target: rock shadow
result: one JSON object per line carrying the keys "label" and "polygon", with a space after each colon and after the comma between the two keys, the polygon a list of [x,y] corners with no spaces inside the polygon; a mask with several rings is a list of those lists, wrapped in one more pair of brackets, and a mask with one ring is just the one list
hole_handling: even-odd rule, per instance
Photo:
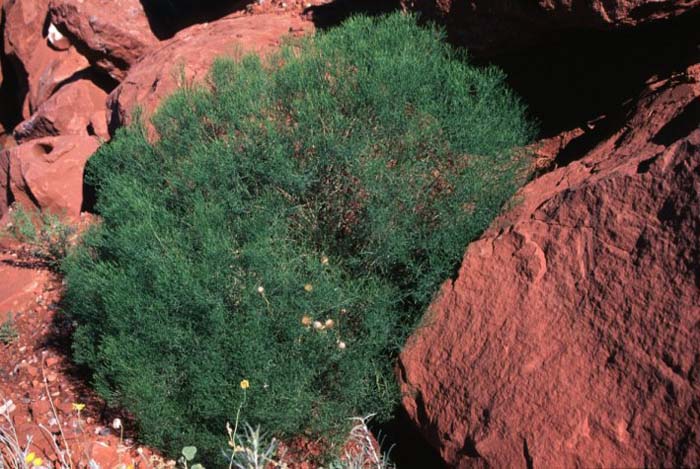
{"label": "rock shadow", "polygon": [[253,0],[140,0],[149,22],[152,31],[157,38],[161,40],[171,38],[179,31],[189,26],[216,20],[236,11],[244,9]]}
{"label": "rock shadow", "polygon": [[401,5],[399,0],[336,0],[322,5],[317,5],[309,7],[304,10],[304,14],[310,14],[313,22],[318,29],[328,29],[339,25],[346,19],[356,14],[362,14],[372,16],[384,14],[400,9]]}

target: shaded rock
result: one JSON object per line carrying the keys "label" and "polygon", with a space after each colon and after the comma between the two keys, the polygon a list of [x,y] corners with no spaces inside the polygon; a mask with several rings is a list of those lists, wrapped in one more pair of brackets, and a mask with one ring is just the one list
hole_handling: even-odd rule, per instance
{"label": "shaded rock", "polygon": [[592,29],[601,30],[639,25],[675,17],[700,6],[700,0],[595,0],[591,1],[573,0],[538,0],[534,2],[516,2],[500,0],[472,0],[466,1],[444,0],[400,0],[404,7],[416,10],[446,25],[451,35],[455,40],[476,52],[490,54],[507,49],[516,49],[545,38],[551,33],[568,29]]}
{"label": "shaded rock", "polygon": [[624,127],[585,156],[526,185],[517,196],[518,205],[495,222],[481,239],[469,245],[456,280],[445,282],[416,333],[409,340],[400,357],[399,370],[404,405],[411,418],[451,467],[695,467],[700,465],[700,265],[700,65],[680,77],[650,86]]}
{"label": "shaded rock", "polygon": [[121,80],[125,75],[127,70],[152,47],[159,42],[152,32],[140,1],[136,0],[52,0],[50,4],[50,17],[54,24],[76,42],[76,46],[88,57],[91,63],[110,74],[114,79]]}
{"label": "shaded rock", "polygon": [[205,78],[214,59],[220,56],[238,57],[241,53],[265,53],[277,47],[284,35],[305,33],[313,29],[311,23],[294,14],[263,14],[254,16],[230,16],[211,24],[194,26],[183,30],[170,40],[163,42],[161,46],[135,65],[124,80],[109,96],[108,105],[111,110],[110,130],[130,122],[130,114],[138,104],[143,110],[145,117],[150,116],[162,99],[173,93],[179,87],[201,80]]}
{"label": "shaded rock", "polygon": [[[5,23],[4,40],[4,52],[12,65],[13,71],[17,76],[18,89],[13,91],[22,96],[22,117],[27,118],[44,102],[48,99],[56,88],[75,74],[89,66],[89,62],[72,47],[65,50],[55,50],[50,46],[45,36],[44,27],[48,12],[47,3],[42,0],[8,0],[3,5]],[[11,73],[8,69],[4,74]]]}
{"label": "shaded rock", "polygon": [[64,86],[39,107],[37,111],[28,119],[19,124],[14,130],[13,135],[17,142],[21,143],[31,139],[53,135],[80,135],[85,136],[96,135],[103,139],[108,139],[109,135],[107,131],[107,116],[105,105],[107,93],[88,79],[82,79]]}
{"label": "shaded rock", "polygon": [[15,143],[13,138],[11,134],[6,131],[1,123],[0,124],[0,150],[7,148],[14,145]]}
{"label": "shaded rock", "polygon": [[83,173],[86,162],[99,146],[99,141],[96,137],[78,136],[57,136],[37,139],[0,152],[0,218],[7,214],[9,204],[14,201],[28,208],[32,207],[73,218],[79,217],[83,199]]}

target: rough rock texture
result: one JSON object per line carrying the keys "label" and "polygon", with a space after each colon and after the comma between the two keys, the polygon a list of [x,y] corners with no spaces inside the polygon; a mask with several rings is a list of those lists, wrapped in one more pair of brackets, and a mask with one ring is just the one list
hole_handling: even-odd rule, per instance
{"label": "rough rock texture", "polygon": [[39,108],[31,117],[18,125],[14,130],[14,137],[18,143],[45,136],[56,135],[96,135],[104,139],[109,139],[107,128],[107,113],[105,107],[107,93],[88,79],[82,79],[69,84],[60,89],[44,103]]}
{"label": "rough rock texture", "polygon": [[76,219],[79,215],[83,200],[83,173],[86,162],[99,146],[99,141],[96,137],[76,136],[59,136],[36,139],[0,153],[0,219],[7,214],[8,206],[12,199],[25,207],[33,207]]}
{"label": "rough rock texture", "polygon": [[[22,117],[27,118],[45,101],[50,97],[54,90],[76,73],[88,67],[89,62],[72,47],[65,50],[56,50],[50,46],[44,35],[44,27],[48,12],[48,8],[45,0],[6,0],[3,7],[5,21],[4,42],[4,54],[10,59],[20,87],[15,93],[25,94],[22,112]],[[4,70],[5,75],[12,72],[9,70]]]}
{"label": "rough rock texture", "polygon": [[47,279],[48,273],[35,270],[36,269],[23,268],[13,264],[18,260],[6,257],[0,253],[0,324],[7,320],[10,315],[14,315],[18,312],[23,310],[33,303],[42,285]]}
{"label": "rough rock texture", "polygon": [[110,129],[129,123],[131,113],[137,105],[143,109],[145,117],[151,114],[162,99],[179,87],[204,79],[214,59],[220,56],[237,56],[243,53],[265,53],[278,46],[282,37],[291,34],[298,34],[310,30],[312,26],[297,14],[263,14],[254,16],[232,15],[210,24],[193,26],[182,31],[135,65],[121,84],[110,95],[108,104],[111,109]]}
{"label": "rough rock texture", "polygon": [[516,208],[495,222],[483,237],[468,247],[457,279],[446,283],[400,357],[399,371],[404,405],[411,417],[451,467],[696,467],[700,466],[700,201],[700,64],[683,75],[649,90],[624,128],[583,158],[531,182],[521,191]]}
{"label": "rough rock texture", "polygon": [[501,0],[400,0],[404,7],[420,11],[428,16],[446,24],[453,38],[477,52],[489,54],[503,52],[503,48],[520,48],[527,44],[546,37],[554,31],[569,29],[607,29],[638,25],[677,16],[700,6],[700,0],[541,0],[526,2],[517,2]]}
{"label": "rough rock texture", "polygon": [[50,18],[60,31],[65,33],[76,42],[76,46],[88,57],[93,64],[109,73],[114,79],[121,80],[125,75],[127,70],[152,47],[159,42],[152,32],[140,0],[52,0],[50,4]]}

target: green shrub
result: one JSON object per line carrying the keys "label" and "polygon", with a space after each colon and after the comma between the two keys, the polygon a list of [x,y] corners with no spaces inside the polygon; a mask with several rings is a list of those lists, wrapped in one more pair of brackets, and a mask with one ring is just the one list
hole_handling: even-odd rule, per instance
{"label": "green shrub", "polygon": [[349,416],[370,411],[388,415],[398,398],[391,362],[436,290],[458,265],[467,243],[485,228],[517,187],[521,166],[510,149],[526,144],[532,133],[518,99],[505,87],[502,73],[493,68],[477,69],[443,43],[441,32],[417,27],[413,17],[397,14],[380,19],[354,18],[335,30],[289,44],[265,63],[251,55],[238,62],[218,60],[211,71],[210,88],[181,89],[165,102],[153,120],[161,139],[149,144],[141,125],[123,129],[89,161],[88,176],[97,189],[101,225],[86,235],[80,248],[68,259],[66,308],[78,325],[74,338],[75,358],[92,369],[96,388],[111,401],[125,406],[138,417],[144,441],[173,452],[193,443],[211,459],[226,444],[218,437],[241,403],[240,380],[251,382],[241,418],[281,436],[303,433],[328,435],[347,430]]}

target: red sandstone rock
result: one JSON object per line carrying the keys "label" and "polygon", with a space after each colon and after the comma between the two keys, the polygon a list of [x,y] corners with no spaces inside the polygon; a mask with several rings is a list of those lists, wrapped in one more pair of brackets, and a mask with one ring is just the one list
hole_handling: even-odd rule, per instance
{"label": "red sandstone rock", "polygon": [[[89,65],[88,61],[72,47],[66,50],[56,50],[49,46],[47,39],[43,35],[44,24],[48,13],[46,0],[7,0],[3,6],[5,20],[4,43],[4,53],[15,60],[14,71],[17,75],[20,83],[26,82],[28,87],[22,114],[27,119],[53,92],[60,84]],[[15,90],[15,92],[24,92],[24,90]],[[11,72],[5,69],[6,74]]]}
{"label": "red sandstone rock", "polygon": [[78,136],[58,136],[56,137],[46,137],[28,142],[0,153],[0,215],[6,214],[8,202],[4,197],[11,193],[16,202],[27,207],[33,207],[74,218],[79,217],[83,195],[83,174],[85,163],[99,146],[99,141],[96,137]]}
{"label": "red sandstone rock", "polygon": [[517,2],[502,0],[400,0],[404,7],[417,10],[447,25],[454,38],[474,51],[485,53],[502,52],[503,48],[519,48],[529,42],[547,37],[549,33],[567,29],[607,29],[632,26],[675,17],[700,6],[700,0],[550,0],[541,0],[526,2]]}
{"label": "red sandstone rock", "polygon": [[159,42],[150,29],[148,19],[139,0],[52,0],[50,4],[50,16],[53,22],[60,30],[64,30],[79,42],[78,47],[88,49],[85,53],[93,64],[109,73],[114,79],[121,80],[128,69],[152,47]]}
{"label": "red sandstone rock", "polygon": [[232,15],[210,24],[194,26],[181,31],[173,38],[162,43],[161,47],[151,53],[133,67],[123,82],[110,94],[109,105],[112,110],[110,127],[114,128],[130,122],[130,114],[137,105],[143,108],[144,117],[150,116],[162,99],[175,91],[179,87],[204,79],[215,58],[221,56],[238,56],[242,53],[265,53],[277,47],[284,36],[291,34],[298,34],[312,29],[312,24],[296,14],[262,14],[254,16]]}
{"label": "red sandstone rock", "polygon": [[96,135],[104,139],[108,139],[109,135],[107,131],[107,118],[105,104],[107,93],[88,79],[82,79],[60,88],[54,95],[41,105],[37,111],[28,119],[18,125],[14,131],[14,138],[20,143],[36,138],[53,135]]}
{"label": "red sandstone rock", "polygon": [[700,459],[700,218],[700,67],[673,82],[667,82],[645,96],[626,126],[583,158],[534,180],[518,194],[523,203],[496,221],[482,238],[468,246],[457,280],[445,283],[422,323],[400,356],[399,372],[404,406],[414,421],[451,467],[698,467]]}
{"label": "red sandstone rock", "polygon": [[37,294],[40,290],[40,288],[47,279],[47,273],[24,268],[13,265],[11,259],[1,259],[8,262],[0,262],[0,324],[7,320],[8,315],[17,313],[25,309],[28,305],[32,305]]}

